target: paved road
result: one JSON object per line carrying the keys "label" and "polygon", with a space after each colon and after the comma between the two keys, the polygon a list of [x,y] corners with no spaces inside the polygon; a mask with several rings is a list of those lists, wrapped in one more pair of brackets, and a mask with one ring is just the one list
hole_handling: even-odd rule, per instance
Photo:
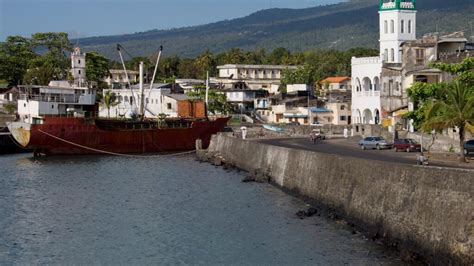
{"label": "paved road", "polygon": [[[307,138],[286,138],[284,139],[271,139],[257,140],[262,143],[283,147],[294,148],[324,153],[341,155],[372,160],[406,164],[415,165],[417,153],[413,152],[409,153],[405,152],[396,152],[392,149],[384,150],[362,150],[357,146],[358,139],[354,138],[350,139],[334,139],[321,141],[314,144]],[[430,166],[437,166],[468,169],[473,169],[472,167],[466,166],[452,165],[448,162],[430,161]]]}

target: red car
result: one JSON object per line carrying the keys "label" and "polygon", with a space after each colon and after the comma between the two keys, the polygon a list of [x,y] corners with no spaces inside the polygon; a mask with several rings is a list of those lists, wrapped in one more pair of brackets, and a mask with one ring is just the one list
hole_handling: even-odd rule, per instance
{"label": "red car", "polygon": [[395,139],[393,147],[395,151],[396,152],[400,150],[408,152],[415,151],[421,151],[421,145],[414,140],[412,139]]}

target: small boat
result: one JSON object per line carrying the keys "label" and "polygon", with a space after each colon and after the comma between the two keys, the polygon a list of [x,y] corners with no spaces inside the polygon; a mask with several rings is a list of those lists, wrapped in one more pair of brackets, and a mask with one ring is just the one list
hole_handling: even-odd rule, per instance
{"label": "small boat", "polygon": [[283,133],[284,131],[284,129],[282,128],[271,125],[268,125],[264,124],[263,127],[264,128],[268,130],[280,133]]}

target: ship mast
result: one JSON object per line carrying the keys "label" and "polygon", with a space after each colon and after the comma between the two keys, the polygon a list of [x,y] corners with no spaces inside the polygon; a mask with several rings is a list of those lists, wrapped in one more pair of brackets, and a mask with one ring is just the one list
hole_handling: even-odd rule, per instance
{"label": "ship mast", "polygon": [[[148,94],[148,97],[150,97],[153,86],[155,79],[157,71],[161,56],[163,48],[163,46],[160,46],[160,48],[155,65],[155,66],[151,82],[150,81],[150,86]],[[144,111],[148,109],[147,108],[148,103],[149,102],[145,103]]]}
{"label": "ship mast", "polygon": [[[123,58],[121,51],[121,50],[123,47],[119,44],[117,44],[117,48],[121,61],[126,77],[127,78],[128,86],[131,92],[132,96],[132,98],[135,98],[133,90],[131,86],[130,80]],[[133,103],[135,103],[136,104],[134,100]]]}
{"label": "ship mast", "polygon": [[140,116],[143,121],[144,118],[144,95],[143,76],[143,72],[144,64],[141,60],[140,62],[139,67],[139,80],[140,98]]}
{"label": "ship mast", "polygon": [[206,119],[208,116],[208,102],[209,86],[209,71],[207,71],[206,74],[206,83],[205,100],[205,105]]}

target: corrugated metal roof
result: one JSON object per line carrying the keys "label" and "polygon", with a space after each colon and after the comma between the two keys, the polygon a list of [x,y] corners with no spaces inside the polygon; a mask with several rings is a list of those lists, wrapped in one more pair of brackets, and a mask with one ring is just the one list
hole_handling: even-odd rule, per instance
{"label": "corrugated metal roof", "polygon": [[310,111],[314,113],[324,113],[333,112],[330,110],[325,108],[313,107],[314,108],[310,108]]}
{"label": "corrugated metal roof", "polygon": [[188,96],[185,94],[176,94],[168,93],[164,93],[163,95],[170,98],[180,101],[185,100],[193,100],[200,99],[197,97],[192,97]]}

